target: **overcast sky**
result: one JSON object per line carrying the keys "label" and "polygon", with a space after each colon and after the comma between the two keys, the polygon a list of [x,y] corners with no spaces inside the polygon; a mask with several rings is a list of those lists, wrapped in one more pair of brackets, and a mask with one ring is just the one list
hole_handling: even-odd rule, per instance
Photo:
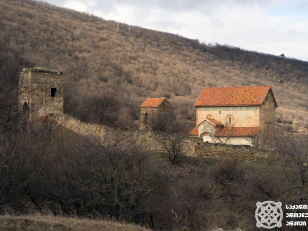
{"label": "overcast sky", "polygon": [[101,17],[107,20],[113,20],[140,27],[178,34],[185,37],[193,39],[198,39],[200,42],[226,44],[244,49],[277,55],[285,54],[285,56],[302,60],[308,61],[308,0],[151,0],[149,1],[143,0],[43,0],[55,5],[93,14]]}

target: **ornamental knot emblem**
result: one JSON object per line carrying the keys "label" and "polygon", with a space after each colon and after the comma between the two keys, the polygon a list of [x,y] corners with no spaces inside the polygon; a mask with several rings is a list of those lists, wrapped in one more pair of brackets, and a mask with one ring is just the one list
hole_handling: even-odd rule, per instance
{"label": "ornamental knot emblem", "polygon": [[257,221],[256,225],[258,228],[262,227],[267,229],[271,229],[277,227],[279,228],[282,227],[283,212],[281,207],[282,203],[281,202],[265,201],[263,202],[257,202],[256,205],[257,207],[255,213],[256,223]]}

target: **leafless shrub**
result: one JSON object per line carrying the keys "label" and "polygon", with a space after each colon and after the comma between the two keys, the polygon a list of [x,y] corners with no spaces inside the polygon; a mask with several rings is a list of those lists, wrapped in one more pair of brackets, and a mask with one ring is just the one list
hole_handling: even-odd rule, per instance
{"label": "leafless shrub", "polygon": [[182,154],[181,146],[181,142],[183,138],[181,135],[177,134],[172,134],[164,133],[166,134],[162,134],[162,139],[161,137],[160,142],[162,142],[163,146],[168,153],[168,156],[170,161],[172,165],[176,164],[177,159],[180,154]]}
{"label": "leafless shrub", "polygon": [[231,158],[225,158],[223,159],[217,164],[212,168],[211,167],[208,171],[208,178],[214,180],[215,183],[224,183],[230,181],[236,180],[240,180],[243,176],[243,172],[242,171],[238,165],[238,158],[239,157],[235,156]]}
{"label": "leafless shrub", "polygon": [[2,180],[0,186],[0,207],[9,206],[16,212],[25,212],[33,210],[41,211],[47,209],[56,214],[75,214],[81,216],[93,216],[98,213],[103,217],[115,218],[145,224],[151,219],[149,213],[158,209],[153,205],[149,208],[149,199],[163,186],[161,172],[158,163],[147,150],[136,144],[135,139],[124,137],[119,134],[108,135],[103,143],[94,137],[82,137],[74,136],[68,131],[61,129],[56,125],[41,124],[31,126],[25,132],[11,137],[10,142],[6,147],[2,146],[0,161],[0,175]]}
{"label": "leafless shrub", "polygon": [[115,122],[117,119],[118,104],[115,93],[107,90],[100,94],[96,94],[88,96],[86,100],[84,105],[86,108],[84,109],[89,111],[90,115],[93,119],[97,119],[100,123],[109,125]]}
{"label": "leafless shrub", "polygon": [[307,169],[308,165],[308,152],[307,154],[308,147],[307,136],[303,135],[295,134],[285,134],[281,134],[276,136],[276,148],[282,157],[285,158],[285,162],[288,165],[282,165],[288,186],[288,190],[289,194],[293,193],[293,197],[294,203],[301,204],[308,200],[308,196],[306,193],[308,177],[308,173]]}
{"label": "leafless shrub", "polygon": [[170,113],[168,112],[158,112],[158,113],[151,117],[150,118],[148,122],[152,129],[157,132],[169,132],[173,129],[170,126]]}

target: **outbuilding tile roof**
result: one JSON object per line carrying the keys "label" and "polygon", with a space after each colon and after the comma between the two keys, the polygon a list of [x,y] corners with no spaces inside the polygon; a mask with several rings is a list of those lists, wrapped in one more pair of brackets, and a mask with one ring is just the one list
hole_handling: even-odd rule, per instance
{"label": "outbuilding tile roof", "polygon": [[203,88],[203,89],[196,102],[194,107],[207,106],[240,106],[257,105],[261,105],[267,94],[270,89],[270,86],[253,86],[249,87],[238,87],[216,88]]}
{"label": "outbuilding tile roof", "polygon": [[261,127],[225,127],[219,130],[219,131],[215,133],[215,136],[226,137],[254,137],[261,129]]}
{"label": "outbuilding tile roof", "polygon": [[139,107],[157,107],[167,98],[163,97],[159,97],[161,98],[150,98],[146,99],[146,101]]}
{"label": "outbuilding tile roof", "polygon": [[192,129],[188,134],[188,136],[198,136],[198,127],[196,127]]}

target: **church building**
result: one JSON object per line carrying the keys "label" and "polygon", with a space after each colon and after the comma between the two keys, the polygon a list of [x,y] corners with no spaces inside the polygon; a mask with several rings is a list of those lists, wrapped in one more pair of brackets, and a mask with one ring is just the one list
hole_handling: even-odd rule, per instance
{"label": "church building", "polygon": [[216,88],[205,88],[204,87],[195,104],[196,110],[196,127],[189,132],[188,136],[197,136],[203,139],[204,142],[215,143],[221,143],[235,145],[243,145],[256,146],[262,148],[268,148],[273,137],[274,132],[275,112],[277,104],[270,86],[252,86],[250,87],[238,87]]}

